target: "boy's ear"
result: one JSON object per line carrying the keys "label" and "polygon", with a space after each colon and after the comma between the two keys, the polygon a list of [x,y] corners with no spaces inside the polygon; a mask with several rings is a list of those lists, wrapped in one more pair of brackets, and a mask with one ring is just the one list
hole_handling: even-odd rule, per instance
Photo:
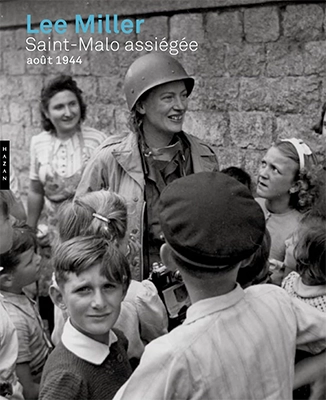
{"label": "boy's ear", "polygon": [[2,273],[4,272],[0,273],[0,287],[5,288],[5,289],[8,288],[8,290],[12,286],[14,278],[13,273]]}
{"label": "boy's ear", "polygon": [[62,310],[66,310],[66,307],[61,290],[60,290],[59,286],[55,285],[51,285],[49,289],[49,295],[53,303]]}
{"label": "boy's ear", "polygon": [[175,271],[178,267],[172,255],[172,251],[168,245],[168,244],[165,243],[161,246],[160,251],[160,256],[163,263],[169,271]]}

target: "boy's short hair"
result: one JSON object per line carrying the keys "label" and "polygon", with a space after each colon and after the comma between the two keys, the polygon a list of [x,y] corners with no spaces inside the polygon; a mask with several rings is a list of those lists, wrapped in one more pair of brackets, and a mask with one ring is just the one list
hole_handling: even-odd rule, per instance
{"label": "boy's short hair", "polygon": [[79,236],[64,242],[56,246],[53,259],[54,265],[56,282],[62,287],[69,278],[69,274],[74,273],[78,275],[97,263],[101,263],[101,272],[109,281],[124,285],[125,293],[130,285],[131,274],[129,264],[126,258],[114,244],[101,237],[88,236],[84,237]]}
{"label": "boy's short hair", "polygon": [[248,263],[242,265],[238,272],[237,281],[242,287],[246,287],[250,285],[258,284],[264,282],[268,279],[269,273],[269,263],[268,261],[270,252],[271,244],[271,237],[269,232],[267,228],[261,245],[255,253],[248,259]]}
{"label": "boy's short hair", "polygon": [[220,172],[228,175],[236,179],[243,184],[248,187],[249,190],[252,190],[252,183],[251,176],[243,169],[238,167],[232,166],[229,167],[224,169],[220,171]]}
{"label": "boy's short hair", "polygon": [[294,254],[297,264],[296,268],[301,277],[309,279],[309,281],[317,285],[326,283],[326,239],[325,224],[324,220],[317,218],[311,218],[302,225],[299,232],[299,238],[294,250]]}
{"label": "boy's short hair", "polygon": [[13,243],[12,247],[8,253],[1,255],[1,265],[4,269],[3,268],[3,273],[13,273],[16,269],[20,262],[19,256],[23,253],[30,249],[36,250],[37,246],[37,239],[36,235],[35,230],[25,223],[17,223],[13,225]]}

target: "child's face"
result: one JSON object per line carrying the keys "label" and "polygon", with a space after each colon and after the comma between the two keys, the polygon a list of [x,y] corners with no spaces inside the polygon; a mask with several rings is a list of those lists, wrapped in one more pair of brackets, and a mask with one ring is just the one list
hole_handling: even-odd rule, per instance
{"label": "child's face", "polygon": [[22,287],[26,286],[36,281],[39,277],[40,264],[41,256],[35,253],[34,247],[19,255],[19,264],[16,268],[15,273],[15,281]]}
{"label": "child's face", "polygon": [[71,318],[71,323],[78,331],[95,340],[107,344],[108,338],[108,333],[115,323],[119,315],[122,301],[125,295],[123,285],[109,281],[106,277],[101,274],[101,265],[98,263],[79,274],[78,276],[74,273],[68,274],[68,280],[64,283],[62,293],[64,303]]}
{"label": "child's face", "polygon": [[270,200],[284,198],[289,198],[289,192],[294,184],[294,180],[298,167],[297,163],[285,155],[276,147],[272,146],[267,152],[263,158],[260,166],[257,189],[257,195],[263,198]]}

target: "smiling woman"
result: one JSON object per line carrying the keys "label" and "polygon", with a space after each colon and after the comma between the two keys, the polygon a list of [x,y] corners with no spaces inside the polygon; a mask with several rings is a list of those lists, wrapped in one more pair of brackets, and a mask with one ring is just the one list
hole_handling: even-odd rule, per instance
{"label": "smiling woman", "polygon": [[158,207],[160,194],[166,185],[183,176],[198,172],[218,170],[217,158],[212,148],[194,136],[184,132],[182,129],[188,104],[188,99],[194,86],[194,79],[190,77],[177,59],[162,53],[149,53],[135,60],[128,69],[124,86],[127,103],[130,112],[129,123],[131,131],[124,135],[112,136],[90,161],[86,168],[77,191],[77,196],[89,191],[109,189],[125,197],[128,205],[128,236],[133,235],[138,242],[142,243],[141,253],[132,264],[133,279],[140,280],[148,278],[153,266],[160,261],[160,248],[164,241],[158,217]]}
{"label": "smiling woman", "polygon": [[[285,242],[296,230],[303,215],[312,205],[317,190],[315,177],[313,172],[317,163],[316,157],[308,146],[300,139],[293,138],[282,140],[275,144],[270,148],[262,159],[258,177],[257,192],[258,197],[257,200],[265,213],[266,223],[271,235],[272,241],[270,257],[271,265],[277,270],[282,269],[282,264],[285,254]],[[274,283],[280,283],[279,279],[274,274]]]}
{"label": "smiling woman", "polygon": [[53,239],[53,228],[56,224],[56,210],[61,202],[73,196],[87,161],[95,149],[106,138],[105,134],[94,129],[81,125],[86,116],[86,106],[83,100],[81,91],[71,76],[61,75],[51,81],[42,89],[40,106],[41,120],[44,131],[38,135],[32,137],[30,150],[31,154],[30,183],[28,198],[28,222],[31,227],[36,228],[45,201],[47,217],[50,228],[50,243]]}

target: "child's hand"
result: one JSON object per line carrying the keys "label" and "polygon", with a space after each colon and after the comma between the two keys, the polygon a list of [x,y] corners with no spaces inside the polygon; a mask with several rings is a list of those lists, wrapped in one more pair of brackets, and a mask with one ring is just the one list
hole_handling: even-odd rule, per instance
{"label": "child's hand", "polygon": [[283,266],[283,262],[275,259],[269,259],[269,268],[272,273],[277,272],[281,270]]}
{"label": "child's hand", "polygon": [[283,262],[275,259],[269,259],[269,269],[271,273],[272,271],[271,279],[272,283],[276,285],[281,286],[282,281],[284,273],[284,267]]}

